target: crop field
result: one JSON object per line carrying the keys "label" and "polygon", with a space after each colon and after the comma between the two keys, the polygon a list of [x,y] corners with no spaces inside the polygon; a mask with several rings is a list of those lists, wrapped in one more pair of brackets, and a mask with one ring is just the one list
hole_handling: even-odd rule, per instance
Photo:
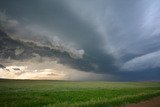
{"label": "crop field", "polygon": [[160,96],[160,82],[108,82],[98,81],[84,82],[62,81],[37,80],[2,80],[4,79],[0,80],[0,107],[54,107],[110,107],[124,105],[129,103],[133,103],[138,102],[152,98],[158,96]]}

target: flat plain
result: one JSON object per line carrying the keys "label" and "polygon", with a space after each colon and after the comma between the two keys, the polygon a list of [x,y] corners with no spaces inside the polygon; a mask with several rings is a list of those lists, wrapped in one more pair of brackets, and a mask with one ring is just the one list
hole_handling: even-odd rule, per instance
{"label": "flat plain", "polygon": [[160,82],[116,82],[94,81],[63,81],[41,80],[9,80],[1,79],[0,82],[0,107],[54,107],[110,107],[119,106],[131,103],[136,103],[138,102],[147,100],[155,97],[160,96]]}

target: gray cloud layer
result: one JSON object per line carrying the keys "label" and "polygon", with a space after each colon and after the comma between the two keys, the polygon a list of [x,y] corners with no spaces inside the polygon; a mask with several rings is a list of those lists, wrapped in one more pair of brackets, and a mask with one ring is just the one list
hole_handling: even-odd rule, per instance
{"label": "gray cloud layer", "polygon": [[[31,1],[17,0],[13,1],[1,0],[1,5],[0,3],[1,10],[5,10],[15,21],[11,19],[12,24],[17,24],[21,23],[21,26],[23,26],[29,31],[33,30],[32,33],[21,33],[21,37],[28,39],[33,37],[26,36],[26,34],[35,35],[34,39],[46,37],[45,38],[57,37],[61,40],[77,49],[81,49],[78,54],[86,53],[88,59],[92,62],[94,67],[95,67],[94,71],[100,73],[110,73],[116,75],[118,75],[120,79],[133,76],[132,80],[144,80],[158,78],[157,73],[160,68],[159,64],[160,50],[160,29],[159,31],[160,23],[159,15],[160,7],[160,0],[149,1],[151,0],[123,0],[119,1],[115,0],[70,0],[64,1],[66,0],[57,1],[59,0],[37,0]],[[149,78],[150,72],[153,72],[152,76]],[[142,78],[135,76],[139,74]],[[148,72],[148,69],[153,70]],[[132,73],[128,72],[132,71]]]}

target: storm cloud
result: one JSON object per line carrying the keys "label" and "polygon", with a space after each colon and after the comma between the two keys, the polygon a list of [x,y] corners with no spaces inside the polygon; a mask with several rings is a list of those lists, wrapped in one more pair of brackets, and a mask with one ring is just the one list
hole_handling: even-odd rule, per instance
{"label": "storm cloud", "polygon": [[123,0],[119,1],[115,0],[33,0],[15,0],[13,1],[1,0],[0,6],[0,10],[5,12],[6,16],[10,18],[4,18],[3,14],[0,15],[1,23],[5,19],[6,23],[1,24],[1,27],[5,29],[12,37],[27,41],[33,41],[39,44],[47,46],[56,47],[60,49],[69,53],[71,57],[75,59],[80,59],[76,63],[72,63],[65,61],[61,62],[64,64],[67,63],[72,65],[71,67],[79,70],[83,70],[83,72],[93,72],[99,74],[109,75],[113,75],[117,78],[114,80],[160,80],[158,75],[160,68],[160,61],[159,63],[160,55],[160,13],[159,15],[160,7],[160,0],[149,1],[151,0]]}

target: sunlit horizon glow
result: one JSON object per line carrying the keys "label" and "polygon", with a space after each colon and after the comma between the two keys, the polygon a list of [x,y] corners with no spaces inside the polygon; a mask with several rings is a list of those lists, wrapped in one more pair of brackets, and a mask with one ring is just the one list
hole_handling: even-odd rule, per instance
{"label": "sunlit horizon glow", "polygon": [[[91,72],[86,72],[74,69],[64,65],[57,63],[57,61],[46,58],[42,59],[45,61],[39,62],[38,63],[37,58],[34,58],[30,60],[21,61],[17,61],[13,60],[9,62],[14,62],[12,63],[6,63],[6,68],[0,68],[0,78],[7,79],[25,79],[42,80],[93,80],[106,79],[106,75],[102,74],[98,74]],[[108,74],[108,79],[110,79],[114,77]],[[13,65],[10,65],[11,64]]]}

